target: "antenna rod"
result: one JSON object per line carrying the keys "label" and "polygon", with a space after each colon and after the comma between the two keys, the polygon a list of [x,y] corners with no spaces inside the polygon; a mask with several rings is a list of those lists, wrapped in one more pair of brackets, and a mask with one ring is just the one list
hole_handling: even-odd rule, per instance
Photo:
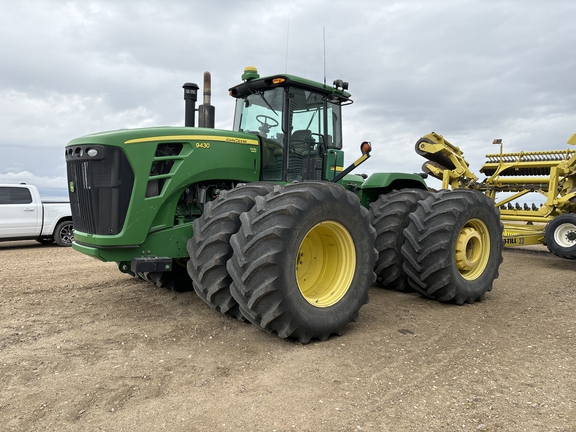
{"label": "antenna rod", "polygon": [[323,26],[323,48],[324,66],[324,86],[326,86],[326,45],[325,30],[325,26]]}
{"label": "antenna rod", "polygon": [[288,73],[288,62],[289,44],[289,37],[290,19],[290,14],[288,17],[287,34],[286,53],[286,60],[285,73]]}

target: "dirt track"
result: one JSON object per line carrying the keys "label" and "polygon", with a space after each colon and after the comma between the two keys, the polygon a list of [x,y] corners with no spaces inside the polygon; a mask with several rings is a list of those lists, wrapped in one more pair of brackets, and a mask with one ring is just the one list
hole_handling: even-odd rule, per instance
{"label": "dirt track", "polygon": [[175,294],[121,274],[113,263],[102,263],[71,250],[28,242],[0,243],[0,363],[1,369],[0,430],[16,431],[56,430],[285,431],[478,430],[529,431],[576,430],[576,361],[575,350],[576,262],[555,258],[543,249],[507,250],[494,290],[479,304],[460,306],[442,304],[413,295],[372,288],[370,303],[362,308],[359,322],[349,325],[346,335],[307,345],[281,340],[250,325],[229,319],[208,308],[194,293]]}

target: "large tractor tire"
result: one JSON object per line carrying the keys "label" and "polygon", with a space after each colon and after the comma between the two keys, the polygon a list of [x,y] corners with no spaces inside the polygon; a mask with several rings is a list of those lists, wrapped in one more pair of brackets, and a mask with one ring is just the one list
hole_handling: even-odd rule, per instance
{"label": "large tractor tire", "polygon": [[376,231],[375,247],[379,254],[376,262],[375,269],[378,284],[387,288],[405,292],[415,291],[408,283],[406,275],[402,268],[404,259],[401,253],[401,248],[404,242],[404,230],[409,222],[409,214],[414,211],[418,202],[430,195],[430,191],[419,189],[404,189],[385,195],[381,195],[375,202],[371,203],[369,211],[371,222]]}
{"label": "large tractor tire", "polygon": [[482,300],[486,292],[491,290],[493,282],[498,276],[498,270],[502,260],[503,241],[502,236],[503,230],[498,211],[491,200],[481,193],[476,191],[459,189],[452,191],[441,191],[419,202],[416,209],[410,216],[410,223],[404,231],[405,242],[402,248],[402,253],[405,259],[403,269],[408,276],[410,285],[425,296],[441,301],[462,304]]}
{"label": "large tractor tire", "polygon": [[163,288],[177,292],[186,292],[192,290],[192,282],[186,270],[186,262],[178,259],[173,259],[172,270],[168,272],[146,272],[138,273],[137,276],[161,288]]}
{"label": "large tractor tire", "polygon": [[305,344],[312,339],[326,340],[332,334],[342,335],[348,323],[357,320],[361,306],[368,301],[368,291],[376,277],[373,270],[377,255],[374,245],[375,231],[370,224],[368,211],[362,207],[357,196],[336,184],[325,182],[305,182],[288,186],[265,196],[256,197],[256,203],[252,210],[240,216],[241,228],[231,239],[233,254],[226,267],[233,280],[231,291],[245,317],[259,327],[282,338],[293,338]]}
{"label": "large tractor tire", "polygon": [[237,303],[230,293],[230,285],[232,280],[227,271],[226,264],[232,253],[230,242],[230,237],[240,229],[240,215],[253,207],[255,197],[269,193],[273,188],[272,184],[258,183],[252,183],[227,191],[222,191],[217,199],[206,204],[202,216],[195,220],[193,224],[194,234],[187,244],[187,250],[190,257],[188,264],[188,272],[193,282],[194,289],[200,298],[217,311],[242,321],[244,320]]}
{"label": "large tractor tire", "polygon": [[557,216],[548,223],[544,231],[546,245],[550,252],[560,257],[573,260],[576,259],[576,214],[569,213]]}

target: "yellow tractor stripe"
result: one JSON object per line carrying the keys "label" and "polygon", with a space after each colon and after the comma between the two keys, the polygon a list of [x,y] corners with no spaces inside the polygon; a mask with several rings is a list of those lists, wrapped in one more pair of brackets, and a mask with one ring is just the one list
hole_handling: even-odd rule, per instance
{"label": "yellow tractor stripe", "polygon": [[233,144],[252,145],[258,146],[259,144],[258,140],[254,139],[232,137],[228,136],[197,135],[169,135],[165,136],[158,136],[138,138],[125,141],[125,145],[148,142],[159,141],[216,141],[225,142]]}

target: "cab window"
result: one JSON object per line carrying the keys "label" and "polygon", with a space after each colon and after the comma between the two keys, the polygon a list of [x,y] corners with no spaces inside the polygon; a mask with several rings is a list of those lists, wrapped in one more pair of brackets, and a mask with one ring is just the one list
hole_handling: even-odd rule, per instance
{"label": "cab window", "polygon": [[274,89],[259,92],[237,100],[234,124],[234,130],[259,135],[261,143],[261,179],[269,181],[281,181],[283,170],[283,157],[284,135],[282,131],[282,125],[284,98],[284,89],[279,87]]}

